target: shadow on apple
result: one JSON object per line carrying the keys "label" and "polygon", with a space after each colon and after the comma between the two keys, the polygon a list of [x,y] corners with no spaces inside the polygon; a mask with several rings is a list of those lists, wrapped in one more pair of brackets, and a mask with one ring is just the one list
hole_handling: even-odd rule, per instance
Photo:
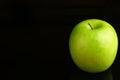
{"label": "shadow on apple", "polygon": [[113,80],[113,76],[111,70],[109,68],[109,70],[99,73],[96,74],[92,73],[88,73],[80,71],[75,71],[75,70],[71,72],[71,74],[69,78],[69,80]]}

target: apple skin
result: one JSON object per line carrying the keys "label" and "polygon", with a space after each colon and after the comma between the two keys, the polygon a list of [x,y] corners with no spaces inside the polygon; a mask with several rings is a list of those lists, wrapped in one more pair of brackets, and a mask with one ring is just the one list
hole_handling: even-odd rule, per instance
{"label": "apple skin", "polygon": [[102,72],[108,69],[113,63],[116,57],[118,48],[118,39],[117,34],[114,28],[107,22],[103,20],[97,19],[90,19],[82,21],[75,26],[72,31],[70,35],[69,42],[69,46],[70,52],[72,59],[77,66],[82,70],[86,72],[93,73],[97,73]]}

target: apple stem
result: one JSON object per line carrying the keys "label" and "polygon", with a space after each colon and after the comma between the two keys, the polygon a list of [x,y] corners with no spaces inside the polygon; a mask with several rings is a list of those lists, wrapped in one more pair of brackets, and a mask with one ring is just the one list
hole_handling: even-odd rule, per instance
{"label": "apple stem", "polygon": [[90,23],[88,23],[88,24],[92,30],[93,30],[93,29]]}

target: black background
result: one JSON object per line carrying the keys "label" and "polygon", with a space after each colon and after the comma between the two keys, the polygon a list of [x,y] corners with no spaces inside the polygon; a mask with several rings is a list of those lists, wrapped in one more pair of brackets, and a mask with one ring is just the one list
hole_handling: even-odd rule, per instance
{"label": "black background", "polygon": [[100,19],[102,19],[112,24],[115,29],[117,33],[119,39],[120,31],[119,27],[120,25],[120,19],[119,21],[120,15],[119,3],[115,0],[45,0],[41,1],[35,0],[2,0],[4,1],[0,1],[0,38],[1,52],[4,56],[4,59],[1,61],[6,64],[5,67],[7,67],[8,71],[8,80],[12,79],[19,80],[26,80],[30,79],[35,80],[47,80],[51,79],[60,80],[119,80],[120,71],[119,67],[120,67],[119,50],[118,48],[118,53],[114,63],[113,64],[108,70],[102,73],[94,74],[87,73],[82,71],[76,67],[71,58],[69,50],[68,45],[69,36],[74,26],[81,21],[87,19],[95,18]]}

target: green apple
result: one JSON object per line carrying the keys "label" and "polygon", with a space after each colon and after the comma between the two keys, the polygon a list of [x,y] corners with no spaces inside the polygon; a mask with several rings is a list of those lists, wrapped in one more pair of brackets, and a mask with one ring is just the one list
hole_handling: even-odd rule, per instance
{"label": "green apple", "polygon": [[118,39],[117,34],[114,28],[107,22],[103,20],[95,19],[90,19],[82,21],[75,26],[70,35],[69,42],[69,47],[72,59],[77,66],[82,70],[91,73],[95,73],[102,72],[108,69],[113,63],[116,57],[118,48]]}

